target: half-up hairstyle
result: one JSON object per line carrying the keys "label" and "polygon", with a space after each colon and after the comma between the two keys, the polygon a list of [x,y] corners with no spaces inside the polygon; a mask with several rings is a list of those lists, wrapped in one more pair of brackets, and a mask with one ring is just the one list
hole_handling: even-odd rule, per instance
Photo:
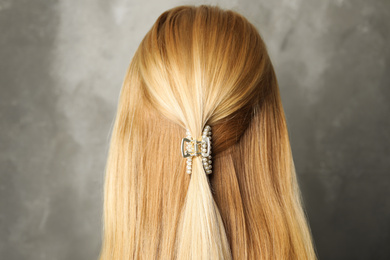
{"label": "half-up hairstyle", "polygon": [[[162,13],[143,39],[131,62],[122,86],[106,169],[104,204],[104,234],[100,259],[271,259],[316,259],[311,233],[303,208],[301,195],[296,176],[285,118],[275,73],[264,43],[255,27],[240,14],[214,6],[180,6]],[[181,158],[180,145],[187,128],[193,138],[200,138],[205,124],[212,126],[213,172],[209,175],[205,174],[200,157],[193,157],[192,174],[186,174],[186,159]]]}

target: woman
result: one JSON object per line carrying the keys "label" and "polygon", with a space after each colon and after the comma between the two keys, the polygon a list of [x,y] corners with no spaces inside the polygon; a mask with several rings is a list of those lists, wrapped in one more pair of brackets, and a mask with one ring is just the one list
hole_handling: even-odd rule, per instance
{"label": "woman", "polygon": [[314,248],[309,227],[305,217],[290,146],[285,117],[274,70],[265,45],[255,27],[240,14],[214,6],[179,6],[161,14],[136,51],[128,70],[122,87],[106,169],[104,208],[104,237],[100,259],[316,259]]}

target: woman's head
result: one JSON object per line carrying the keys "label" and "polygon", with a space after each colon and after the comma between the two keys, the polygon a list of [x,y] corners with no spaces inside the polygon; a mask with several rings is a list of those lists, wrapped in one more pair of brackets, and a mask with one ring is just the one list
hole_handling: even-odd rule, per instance
{"label": "woman's head", "polygon": [[[264,43],[255,27],[238,13],[213,6],[196,6],[179,6],[161,14],[136,51],[128,70],[122,87],[106,170],[104,230],[104,239],[101,259],[155,258],[164,259],[270,259],[315,259],[310,231],[304,215],[291,152],[286,123],[275,74]],[[186,174],[185,161],[180,154],[180,142],[187,128],[195,139],[199,139],[206,124],[211,126],[213,133],[213,173],[209,177],[205,175],[200,158],[194,157],[191,176]]]}

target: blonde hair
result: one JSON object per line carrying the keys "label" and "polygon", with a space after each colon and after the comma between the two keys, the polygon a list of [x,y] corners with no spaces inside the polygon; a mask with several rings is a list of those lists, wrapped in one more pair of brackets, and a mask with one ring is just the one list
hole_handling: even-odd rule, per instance
{"label": "blonde hair", "polygon": [[[303,209],[302,200],[296,177],[285,118],[275,73],[265,45],[255,27],[240,14],[214,6],[180,6],[162,13],[141,43],[131,62],[122,86],[106,169],[104,204],[104,235],[100,259],[316,259],[311,233]],[[186,174],[185,161],[180,154],[180,143],[188,127],[192,137],[200,137],[205,124],[211,125],[213,133],[213,174],[205,175],[199,156],[194,158],[191,175]]]}

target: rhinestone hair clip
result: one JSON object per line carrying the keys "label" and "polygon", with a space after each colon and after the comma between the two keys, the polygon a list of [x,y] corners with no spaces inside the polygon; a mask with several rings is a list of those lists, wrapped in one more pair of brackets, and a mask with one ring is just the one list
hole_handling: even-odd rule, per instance
{"label": "rhinestone hair clip", "polygon": [[187,159],[186,164],[187,164],[186,168],[186,172],[191,175],[192,169],[192,161],[193,157],[201,155],[202,159],[202,162],[204,170],[207,174],[211,174],[212,170],[211,141],[211,127],[208,125],[206,125],[203,131],[202,138],[201,142],[196,140],[192,138],[190,133],[187,128],[186,134],[186,138],[183,138],[181,142],[181,147],[182,157]]}

